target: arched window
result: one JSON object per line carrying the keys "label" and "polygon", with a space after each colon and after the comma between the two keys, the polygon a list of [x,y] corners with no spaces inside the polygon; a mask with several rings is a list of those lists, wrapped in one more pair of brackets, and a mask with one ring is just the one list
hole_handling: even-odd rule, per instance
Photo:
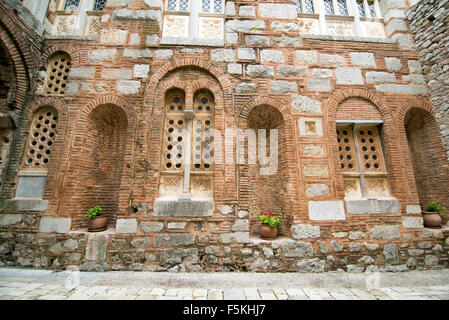
{"label": "arched window", "polygon": [[30,131],[26,145],[25,152],[22,163],[22,168],[39,168],[43,169],[48,167],[51,157],[57,132],[58,114],[54,108],[50,107],[43,107],[38,110],[33,118],[30,128]]}
{"label": "arched window", "polygon": [[68,76],[71,66],[71,58],[67,53],[63,52],[57,52],[50,57],[49,62],[47,68],[47,72],[46,77],[42,91],[43,94],[56,95],[60,95],[64,94],[67,86]]}

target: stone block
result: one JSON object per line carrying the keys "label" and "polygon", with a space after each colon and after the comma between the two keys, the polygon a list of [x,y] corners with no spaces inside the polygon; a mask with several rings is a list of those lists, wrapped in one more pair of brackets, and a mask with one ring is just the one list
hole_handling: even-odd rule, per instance
{"label": "stone block", "polygon": [[115,49],[102,49],[98,50],[92,50],[89,55],[89,58],[88,63],[93,63],[114,62],[117,54],[117,50]]}
{"label": "stone block", "polygon": [[[247,33],[261,33],[265,31],[265,22],[260,20],[228,20],[225,25],[226,31],[227,33],[231,32],[236,33],[240,32]],[[269,37],[264,37],[267,38]]]}
{"label": "stone block", "polygon": [[158,232],[162,231],[164,227],[164,224],[159,222],[148,221],[144,221],[140,223],[140,229],[143,233],[147,233]]}
{"label": "stone block", "polygon": [[230,49],[213,49],[211,52],[211,57],[212,61],[227,62],[233,62],[235,61],[235,57],[234,50]]}
{"label": "stone block", "polygon": [[3,226],[8,226],[17,224],[21,223],[22,219],[22,215],[20,214],[2,214],[4,213],[0,214],[0,226],[5,227]]}
{"label": "stone block", "polygon": [[296,265],[298,269],[297,268],[298,272],[306,272],[317,273],[324,272],[325,265],[325,261],[317,258],[312,258],[314,259],[307,259],[299,260]]}
{"label": "stone block", "polygon": [[112,21],[137,21],[156,22],[161,25],[162,18],[162,14],[160,10],[135,10],[123,9],[113,10]]}
{"label": "stone block", "polygon": [[130,245],[134,248],[146,248],[150,247],[150,239],[148,238],[135,238],[130,241]]}
{"label": "stone block", "polygon": [[282,36],[280,37],[273,37],[273,45],[276,47],[298,47],[301,45],[301,41],[300,38],[294,37]]}
{"label": "stone block", "polygon": [[64,243],[64,245],[63,245],[65,249],[70,250],[74,250],[78,249],[78,241],[77,241],[73,239],[67,239]]}
{"label": "stone block", "polygon": [[246,35],[245,38],[245,44],[248,45],[261,47],[270,46],[270,38],[266,36],[256,35]]}
{"label": "stone block", "polygon": [[280,77],[295,77],[304,78],[308,76],[308,72],[307,67],[297,66],[284,65],[282,66],[277,67],[277,76]]}
{"label": "stone block", "polygon": [[393,83],[395,82],[395,78],[393,74],[385,72],[379,72],[370,71],[366,72],[366,79],[367,83],[375,83],[384,82]]}
{"label": "stone block", "polygon": [[282,243],[281,245],[284,256],[288,258],[293,257],[305,258],[306,257],[312,257],[314,253],[312,244],[308,242],[301,242],[303,241],[297,242],[292,240]]}
{"label": "stone block", "polygon": [[381,85],[376,85],[376,90],[383,93],[405,94],[415,95],[422,94],[426,94],[428,89],[424,86],[420,85],[416,85],[394,84],[379,84]]}
{"label": "stone block", "polygon": [[312,99],[306,96],[298,95],[292,95],[292,109],[300,112],[307,113],[321,113],[321,109],[322,103],[318,101]]}
{"label": "stone block", "polygon": [[422,67],[419,61],[417,60],[409,60],[407,61],[408,65],[409,71],[411,73],[422,73]]}
{"label": "stone block", "polygon": [[118,82],[117,80],[116,88],[118,92],[125,94],[138,94],[141,87],[141,83],[140,81],[132,80],[119,80]]}
{"label": "stone block", "polygon": [[423,75],[414,74],[412,75],[405,75],[401,78],[405,81],[410,83],[419,84],[424,84],[426,83],[425,79]]}
{"label": "stone block", "polygon": [[149,49],[131,49],[125,48],[123,52],[123,56],[126,58],[133,59],[139,59],[152,58],[152,51]]}
{"label": "stone block", "polygon": [[332,86],[331,85],[330,80],[326,79],[307,79],[307,86],[310,91],[317,91],[324,92],[328,92],[332,90]]}
{"label": "stone block", "polygon": [[366,238],[366,236],[365,232],[357,231],[350,231],[349,234],[349,239],[352,240],[357,240]]}
{"label": "stone block", "polygon": [[404,228],[423,228],[423,218],[421,217],[402,217],[402,224]]}
{"label": "stone block", "polygon": [[255,55],[255,50],[252,48],[238,48],[237,55],[238,55],[238,59],[243,60],[255,60],[256,56]]}
{"label": "stone block", "polygon": [[251,269],[249,270],[257,270],[259,269],[266,270],[270,264],[271,263],[267,260],[260,258],[256,258],[251,264],[249,268]]}
{"label": "stone block", "polygon": [[234,232],[230,233],[221,233],[220,236],[221,242],[226,244],[229,243],[248,243],[250,242],[249,237],[249,232]]}
{"label": "stone block", "polygon": [[298,225],[294,225],[291,227],[292,237],[295,239],[320,238],[320,228],[319,226],[311,225],[300,224]]}
{"label": "stone block", "polygon": [[95,71],[95,68],[79,67],[77,68],[72,68],[70,69],[69,78],[72,79],[88,79],[92,77]]}
{"label": "stone block", "polygon": [[320,54],[320,57],[321,65],[326,66],[345,66],[346,64],[345,59],[344,57],[340,55],[324,54]]}
{"label": "stone block", "polygon": [[205,217],[213,215],[214,203],[213,199],[192,199],[187,201],[176,199],[156,199],[154,206],[154,216],[175,217]]}
{"label": "stone block", "polygon": [[318,56],[317,51],[305,50],[296,50],[296,64],[303,65],[314,65],[318,64]]}
{"label": "stone block", "polygon": [[104,261],[106,257],[107,248],[108,244],[108,235],[103,233],[89,233],[87,243],[85,255],[86,260],[95,261]]}
{"label": "stone block", "polygon": [[271,26],[274,31],[281,32],[297,32],[299,31],[299,27],[296,23],[292,22],[274,21],[271,24]]}
{"label": "stone block", "polygon": [[386,57],[385,59],[385,63],[388,71],[398,71],[402,69],[402,67],[401,60],[397,58],[391,57]]}
{"label": "stone block", "polygon": [[246,71],[247,75],[253,78],[274,78],[274,70],[272,66],[252,65],[248,65]]}
{"label": "stone block", "polygon": [[173,55],[173,50],[169,49],[160,49],[155,51],[155,58],[158,59],[170,59]]}
{"label": "stone block", "polygon": [[130,69],[117,69],[107,68],[103,68],[102,70],[101,77],[104,79],[126,79],[128,80],[132,78],[133,74],[132,70]]}
{"label": "stone block", "polygon": [[371,68],[376,68],[376,62],[375,64],[374,54],[369,52],[351,52],[350,54],[353,65],[358,67]]}
{"label": "stone block", "polygon": [[226,3],[225,10],[226,16],[234,16],[236,15],[236,11],[234,2],[230,1],[227,1]]}
{"label": "stone block", "polygon": [[155,248],[165,246],[172,246],[193,245],[195,242],[195,234],[176,234],[172,233],[174,234],[156,234],[154,237],[154,246]]}
{"label": "stone block", "polygon": [[370,235],[371,239],[378,240],[392,240],[399,239],[400,237],[400,230],[399,225],[380,225],[370,228]]}
{"label": "stone block", "polygon": [[163,1],[164,0],[146,0],[144,1],[149,7],[153,7],[162,8],[164,4]]}
{"label": "stone block", "polygon": [[331,79],[333,76],[332,70],[330,69],[328,69],[316,68],[312,70],[312,73],[313,77],[317,78],[326,79]]}
{"label": "stone block", "polygon": [[[308,118],[300,118],[299,121],[299,125],[300,135],[303,136],[323,136],[322,120],[320,119]],[[314,176],[321,175],[324,173],[320,170],[307,170],[312,174],[308,176]],[[311,168],[315,168],[317,167],[309,166]],[[327,171],[326,176],[329,175]]]}
{"label": "stone block", "polygon": [[249,231],[249,225],[248,220],[244,220],[238,219],[231,227],[231,231],[235,232],[242,231]]}
{"label": "stone block", "polygon": [[186,222],[171,222],[167,224],[167,229],[172,230],[184,230],[186,226]]}
{"label": "stone block", "polygon": [[145,41],[145,45],[148,46],[155,46],[157,45],[159,40],[159,36],[157,34],[154,34],[150,35],[146,35]]}
{"label": "stone block", "polygon": [[232,32],[227,32],[225,35],[226,43],[229,44],[237,44],[238,42],[238,33]]}
{"label": "stone block", "polygon": [[243,73],[243,69],[242,64],[234,63],[229,63],[227,67],[227,72],[231,74],[241,75]]}
{"label": "stone block", "polygon": [[336,241],[337,240],[332,240],[331,242],[331,246],[334,252],[339,252],[343,251],[343,246],[342,242]]}
{"label": "stone block", "polygon": [[348,213],[353,214],[373,214],[390,213],[394,213],[398,212],[399,208],[399,202],[395,199],[383,199],[373,200],[367,199],[369,200],[345,200],[348,212]]}
{"label": "stone block", "polygon": [[386,262],[390,264],[399,264],[400,261],[399,256],[399,252],[397,244],[392,243],[390,244],[385,244],[383,252]]}
{"label": "stone block", "polygon": [[329,187],[325,184],[310,184],[306,186],[306,194],[308,197],[312,197],[323,196],[329,193]]}
{"label": "stone block", "polygon": [[343,201],[309,201],[309,220],[345,220],[345,213],[343,205]]}
{"label": "stone block", "polygon": [[385,26],[385,30],[387,37],[390,37],[393,33],[398,32],[408,32],[408,28],[406,22],[402,20],[396,19],[391,19]]}
{"label": "stone block", "polygon": [[297,19],[296,9],[296,5],[286,4],[261,3],[259,5],[259,13],[261,17],[268,18],[294,19]]}
{"label": "stone block", "polygon": [[133,76],[136,78],[147,78],[148,76],[149,70],[150,68],[148,64],[135,64],[133,68]]}
{"label": "stone block", "polygon": [[44,194],[46,182],[46,175],[40,176],[31,176],[20,175],[19,178],[16,191],[16,198],[42,198]]}
{"label": "stone block", "polygon": [[335,70],[336,84],[361,85],[365,84],[364,83],[361,71],[359,68],[338,68],[336,69]]}
{"label": "stone block", "polygon": [[137,220],[135,219],[117,219],[116,222],[116,233],[132,234],[137,233]]}
{"label": "stone block", "polygon": [[196,248],[191,248],[185,249],[181,248],[179,249],[165,249],[164,252],[164,263],[169,264],[178,264],[182,263],[183,259],[185,261],[190,261],[195,262],[199,260],[198,255],[198,249]]}
{"label": "stone block", "polygon": [[254,6],[244,5],[239,7],[239,16],[242,17],[255,17],[255,8]]}
{"label": "stone block", "polygon": [[261,52],[260,56],[261,62],[267,62],[284,63],[284,59],[283,52],[279,50],[275,50],[263,49]]}
{"label": "stone block", "polygon": [[271,81],[270,84],[270,88],[272,93],[297,93],[298,91],[298,86],[296,82],[288,81],[279,80],[275,81]]}
{"label": "stone block", "polygon": [[54,232],[57,233],[66,233],[70,231],[71,225],[71,218],[60,218],[46,217],[42,217],[40,221],[39,228],[39,232],[50,233]]}
{"label": "stone block", "polygon": [[101,263],[93,262],[86,262],[80,265],[79,266],[79,270],[82,271],[90,271],[103,272],[108,270],[108,264],[105,262]]}

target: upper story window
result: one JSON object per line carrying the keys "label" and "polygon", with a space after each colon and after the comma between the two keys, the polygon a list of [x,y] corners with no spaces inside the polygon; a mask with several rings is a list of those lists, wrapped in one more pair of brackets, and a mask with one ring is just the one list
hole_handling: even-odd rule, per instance
{"label": "upper story window", "polygon": [[80,0],[66,0],[64,6],[64,10],[69,11],[73,11],[78,9],[79,8]]}
{"label": "upper story window", "polygon": [[103,11],[106,4],[106,0],[95,0],[94,6],[93,10],[96,11]]}
{"label": "upper story window", "polygon": [[71,65],[71,58],[67,53],[63,52],[57,52],[49,59],[49,63],[47,67],[47,72],[45,82],[42,90],[42,94],[55,95],[59,95],[64,94],[67,84],[68,79],[68,75],[70,71]]}
{"label": "upper story window", "polygon": [[224,32],[224,0],[203,0],[199,1],[187,0],[166,0],[163,31],[161,42],[163,44],[192,44],[219,45],[223,44]]}
{"label": "upper story window", "polygon": [[[386,38],[383,22],[381,20],[381,14],[379,4],[379,0],[296,0],[296,11],[298,15],[300,30],[300,34],[317,34],[339,36],[354,36],[361,37]],[[314,15],[306,15],[308,14],[316,14]]]}
{"label": "upper story window", "polygon": [[296,9],[297,13],[307,13],[312,14],[314,13],[314,9],[313,0],[296,0]]}

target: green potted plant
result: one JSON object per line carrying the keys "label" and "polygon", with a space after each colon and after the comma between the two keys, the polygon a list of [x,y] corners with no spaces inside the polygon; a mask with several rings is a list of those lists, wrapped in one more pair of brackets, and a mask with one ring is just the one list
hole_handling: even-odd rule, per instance
{"label": "green potted plant", "polygon": [[102,216],[102,211],[101,206],[97,205],[94,207],[89,209],[87,213],[86,212],[85,217],[89,218],[88,223],[88,231],[91,232],[97,232],[106,230],[108,221],[107,217]]}
{"label": "green potted plant", "polygon": [[259,232],[262,239],[269,240],[275,239],[278,233],[277,227],[280,226],[281,222],[280,217],[274,214],[270,213],[260,213],[259,217],[258,215],[258,220],[262,222],[262,224],[260,227]]}
{"label": "green potted plant", "polygon": [[426,227],[434,228],[438,228],[441,227],[441,217],[440,215],[444,213],[446,209],[444,206],[434,201],[431,202],[427,204],[427,211],[423,211],[423,215],[424,225]]}

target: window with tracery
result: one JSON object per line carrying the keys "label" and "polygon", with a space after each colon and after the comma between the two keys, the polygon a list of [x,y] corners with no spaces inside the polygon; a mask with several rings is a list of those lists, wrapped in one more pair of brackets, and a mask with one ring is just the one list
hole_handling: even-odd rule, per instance
{"label": "window with tracery", "polygon": [[195,1],[183,0],[168,0],[166,3],[162,39],[162,43],[187,43],[198,40],[213,42],[222,41],[224,37],[224,0],[199,0]]}
{"label": "window with tracery", "polygon": [[64,6],[64,10],[69,11],[71,11],[78,10],[80,2],[80,0],[66,0]]}
{"label": "window with tracery", "polygon": [[94,6],[93,9],[95,11],[103,11],[106,4],[106,0],[95,0]]}
{"label": "window with tracery", "polygon": [[49,163],[54,145],[57,132],[58,116],[57,111],[51,107],[43,107],[37,111],[31,123],[29,136],[27,141],[23,160],[22,167],[27,168],[47,168]]}
{"label": "window with tracery", "polygon": [[210,145],[212,142],[213,116],[215,104],[213,95],[207,90],[200,90],[193,96],[193,110],[185,110],[185,92],[179,89],[172,89],[166,93],[165,102],[165,115],[161,165],[161,177],[160,192],[162,196],[178,196],[182,193],[188,193],[193,197],[211,197],[212,177],[207,173],[212,173],[213,149]]}
{"label": "window with tracery", "polygon": [[54,95],[64,94],[67,86],[68,76],[71,66],[71,58],[67,53],[63,52],[58,52],[49,59],[49,63],[47,67],[47,72],[46,77],[42,91],[43,94],[47,94]]}
{"label": "window with tracery", "polygon": [[306,13],[313,14],[314,12],[313,0],[296,0],[296,9],[297,13]]}
{"label": "window with tracery", "polygon": [[344,181],[345,195],[346,198],[350,198],[389,197],[386,169],[378,126],[372,125],[356,125],[348,126],[337,126],[337,137],[341,167]]}

